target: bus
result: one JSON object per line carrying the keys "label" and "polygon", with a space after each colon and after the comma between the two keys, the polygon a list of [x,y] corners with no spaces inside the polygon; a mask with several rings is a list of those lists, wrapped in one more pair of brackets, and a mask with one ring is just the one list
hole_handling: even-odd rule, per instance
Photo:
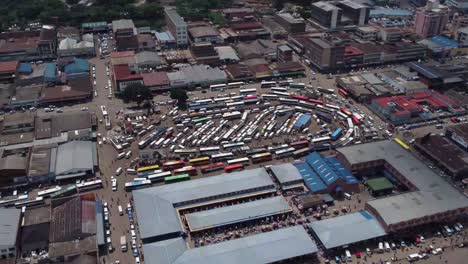
{"label": "bus", "polygon": [[231,152],[226,152],[222,153],[219,153],[211,155],[211,159],[215,162],[228,160],[229,159],[234,157],[233,153]]}
{"label": "bus", "polygon": [[106,116],[104,117],[105,121],[105,127],[108,131],[109,130],[112,128],[111,121],[109,117],[110,116]]}
{"label": "bus", "polygon": [[303,83],[290,83],[289,86],[289,88],[299,89],[303,89],[305,88],[305,84]]}
{"label": "bus", "polygon": [[57,186],[55,187],[41,191],[38,192],[37,196],[40,197],[48,198],[50,196],[54,193],[59,191],[63,188],[59,186]]}
{"label": "bus", "polygon": [[0,207],[6,207],[11,206],[18,202],[23,201],[28,199],[28,195],[18,195],[20,196],[11,199],[1,200],[0,201]]}
{"label": "bus", "polygon": [[295,95],[290,97],[293,99],[295,99],[301,101],[309,101],[309,97],[300,95]]}
{"label": "bus", "polygon": [[149,180],[140,180],[138,181],[133,181],[125,183],[125,187],[124,185],[125,191],[130,191],[142,188],[148,187],[151,185],[151,181]]}
{"label": "bus", "polygon": [[194,124],[203,123],[207,121],[211,120],[211,117],[201,117],[203,118],[193,119],[192,122]]}
{"label": "bus", "polygon": [[38,205],[43,205],[45,203],[44,198],[45,197],[37,197],[36,199],[21,201],[14,203],[14,206],[17,208],[21,208],[25,206],[26,207],[30,207]]}
{"label": "bus", "polygon": [[206,157],[203,157],[191,159],[189,161],[190,164],[194,166],[206,165],[206,164],[210,163],[210,159],[207,155]]}
{"label": "bus", "polygon": [[168,171],[180,168],[184,166],[185,164],[186,163],[182,160],[178,160],[176,161],[172,161],[164,162],[162,165],[163,169],[166,171]]}
{"label": "bus", "polygon": [[346,108],[342,107],[341,109],[340,107],[340,111],[348,116],[352,116],[352,112]]}
{"label": "bus", "polygon": [[223,149],[227,149],[232,148],[245,146],[243,145],[246,143],[242,142],[239,142],[235,143],[231,143],[222,145]]}
{"label": "bus", "polygon": [[214,85],[210,85],[210,90],[212,91],[216,91],[223,90],[227,88],[227,85],[225,84],[216,84]]}
{"label": "bus", "polygon": [[280,149],[282,150],[277,150],[274,152],[277,158],[285,158],[291,156],[295,150],[295,148],[293,147],[288,147],[290,148]]}
{"label": "bus", "polygon": [[312,139],[312,143],[313,143],[316,144],[314,143],[326,142],[331,140],[330,136],[323,136],[325,137],[320,137],[314,138]]}
{"label": "bus", "polygon": [[174,175],[185,174],[189,174],[191,176],[196,176],[198,174],[197,171],[196,167],[192,166],[186,166],[181,168],[173,170],[174,174]]}
{"label": "bus", "polygon": [[261,95],[262,99],[269,100],[278,100],[278,96],[273,94],[263,94]]}
{"label": "bus", "polygon": [[106,106],[102,105],[100,106],[102,114],[104,117],[108,116],[107,109],[106,111]]}
{"label": "bus", "polygon": [[288,90],[287,88],[277,87],[273,87],[272,86],[271,91],[276,92],[282,92],[286,93]]}
{"label": "bus", "polygon": [[138,175],[138,177],[144,178],[148,177],[148,175],[159,173],[163,172],[163,170],[162,169],[158,169],[156,170],[151,170],[139,173],[137,173]]}
{"label": "bus", "polygon": [[335,89],[331,89],[323,88],[319,86],[318,88],[317,86],[317,90],[320,92],[330,94],[334,94],[335,91],[333,90]]}
{"label": "bus", "polygon": [[395,143],[396,142],[402,147],[407,150],[411,149],[410,148],[409,146],[400,139],[398,138],[394,138]]}
{"label": "bus", "polygon": [[192,155],[197,153],[199,151],[196,149],[178,149],[174,150],[174,153],[179,155],[182,156],[187,156]]}
{"label": "bus", "polygon": [[314,104],[323,105],[324,103],[324,101],[316,99],[310,98],[309,101],[310,102]]}
{"label": "bus", "polygon": [[338,93],[345,98],[347,98],[349,95],[347,91],[341,88],[338,90]]}
{"label": "bus", "polygon": [[356,126],[359,126],[360,124],[360,120],[354,115],[352,115],[351,118],[353,122]]}
{"label": "bus", "polygon": [[115,139],[110,139],[111,143],[113,146],[117,151],[120,151],[124,148],[119,144],[117,143]]}
{"label": "bus", "polygon": [[84,182],[77,184],[76,185],[77,190],[80,192],[88,191],[93,190],[98,188],[102,188],[103,184],[102,185],[102,180],[99,179],[91,181],[85,182]]}
{"label": "bus", "polygon": [[218,146],[215,146],[211,147],[203,147],[199,149],[200,154],[201,153],[205,153],[216,152],[220,150],[220,147]]}
{"label": "bus", "polygon": [[334,141],[338,139],[342,133],[343,131],[343,129],[341,128],[337,128],[331,135],[331,139]]}
{"label": "bus", "polygon": [[270,88],[276,85],[276,82],[274,81],[262,81],[261,84],[261,88]]}
{"label": "bus", "polygon": [[227,164],[230,165],[239,163],[242,164],[249,165],[250,163],[249,159],[247,157],[243,157],[243,158],[232,159],[227,161]]}
{"label": "bus", "polygon": [[68,196],[75,194],[77,191],[76,185],[73,184],[66,187],[62,188],[63,189],[54,193],[50,196],[52,200],[53,199]]}
{"label": "bus", "polygon": [[253,155],[267,152],[269,151],[265,148],[258,148],[256,149],[252,149],[247,151],[246,154],[250,156]]}
{"label": "bus", "polygon": [[167,184],[169,184],[183,181],[190,180],[190,175],[188,174],[179,174],[181,175],[169,176],[164,178],[164,182]]}
{"label": "bus", "polygon": [[224,163],[222,162],[219,162],[215,163],[207,165],[200,167],[201,172],[204,173],[208,173],[220,170],[222,170],[224,166]]}
{"label": "bus", "polygon": [[318,118],[326,122],[331,123],[333,119],[333,116],[330,114],[319,111],[317,111],[316,114]]}
{"label": "bus", "polygon": [[301,149],[295,150],[292,155],[293,155],[294,158],[300,158],[305,156],[309,154],[310,153],[310,149],[308,148],[303,148]]}
{"label": "bus", "polygon": [[290,143],[290,147],[292,147],[296,149],[307,147],[308,147],[309,143],[309,141],[307,140],[300,140],[302,141],[298,141]]}
{"label": "bus", "polygon": [[241,89],[239,90],[239,94],[242,95],[254,94],[258,91],[254,88],[250,89]]}
{"label": "bus", "polygon": [[270,161],[272,160],[272,156],[271,153],[267,152],[263,153],[256,154],[251,156],[252,163],[256,164],[257,163],[265,162]]}
{"label": "bus", "polygon": [[290,95],[290,94],[286,92],[282,92],[274,91],[272,92],[275,96],[276,95],[279,97],[289,97]]}
{"label": "bus", "polygon": [[172,175],[172,172],[168,171],[164,172],[161,172],[153,174],[148,175],[147,178],[149,180],[153,183],[157,182],[161,182],[164,181],[164,178]]}
{"label": "bus", "polygon": [[224,168],[225,172],[228,173],[235,171],[239,171],[244,169],[244,165],[242,163],[238,163],[236,164],[229,165],[225,167]]}
{"label": "bus", "polygon": [[152,166],[139,167],[137,170],[138,173],[141,173],[149,171],[153,171],[158,169],[161,167],[158,165],[150,165]]}
{"label": "bus", "polygon": [[227,85],[229,89],[233,89],[240,88],[244,85],[244,82],[230,82],[232,83],[228,83]]}

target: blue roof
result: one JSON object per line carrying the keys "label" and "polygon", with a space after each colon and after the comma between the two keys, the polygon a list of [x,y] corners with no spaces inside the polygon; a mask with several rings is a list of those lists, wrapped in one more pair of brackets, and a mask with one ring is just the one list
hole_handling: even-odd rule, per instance
{"label": "blue roof", "polygon": [[49,79],[55,79],[56,77],[57,72],[56,71],[56,64],[54,63],[46,63],[45,65],[44,78]]}
{"label": "blue roof", "polygon": [[308,188],[313,192],[317,192],[323,190],[327,187],[320,178],[310,167],[307,163],[303,162],[301,163],[294,164],[303,178]]}
{"label": "blue roof", "polygon": [[64,69],[65,73],[70,74],[84,73],[88,73],[89,71],[89,64],[88,60],[84,59],[75,59],[75,61],[74,62],[67,65],[66,65]]}
{"label": "blue roof", "polygon": [[19,65],[18,72],[23,73],[32,73],[32,67],[31,63],[20,63]]}
{"label": "blue roof", "polygon": [[440,74],[441,73],[436,70],[437,69],[431,68],[423,64],[416,62],[408,62],[406,65],[420,74],[427,78],[431,78],[432,79],[437,78],[441,78]]}
{"label": "blue roof", "polygon": [[325,158],[317,152],[315,152],[310,154],[306,157],[306,161],[319,176],[326,185],[330,185],[334,183],[337,179],[342,179],[348,184],[357,184],[358,182],[351,173],[351,172],[344,167],[336,158],[332,157]]}
{"label": "blue roof", "polygon": [[457,48],[459,45],[460,44],[456,41],[452,39],[447,38],[443,36],[435,36],[431,38],[432,41],[446,48]]}
{"label": "blue roof", "polygon": [[176,40],[175,39],[169,31],[165,31],[167,32],[156,32],[155,35],[158,40],[162,42],[172,41]]}
{"label": "blue roof", "polygon": [[294,127],[301,127],[305,126],[309,123],[311,119],[311,115],[309,114],[302,114],[299,119],[298,119],[294,125]]}
{"label": "blue roof", "polygon": [[412,16],[413,14],[413,12],[409,10],[399,9],[390,9],[382,8],[380,9],[376,9],[370,10],[370,17],[379,16]]}

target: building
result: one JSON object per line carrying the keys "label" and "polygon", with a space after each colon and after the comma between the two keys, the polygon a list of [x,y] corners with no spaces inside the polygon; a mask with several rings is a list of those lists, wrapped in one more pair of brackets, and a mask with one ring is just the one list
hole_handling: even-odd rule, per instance
{"label": "building", "polygon": [[394,187],[392,183],[385,177],[377,177],[379,178],[368,179],[366,183],[372,195],[376,197],[378,196],[387,195],[392,193]]}
{"label": "building", "polygon": [[119,64],[121,65],[114,65],[112,69],[113,69],[113,75],[112,75],[114,83],[113,87],[115,87],[115,93],[119,93],[123,92],[126,88],[127,87],[132,84],[137,83],[143,84],[143,78],[141,75],[131,71],[129,65],[123,64]]}
{"label": "building", "polygon": [[464,28],[459,28],[456,33],[456,40],[462,43],[468,43],[468,27],[462,27]]}
{"label": "building", "polygon": [[135,59],[135,64],[137,68],[138,68],[140,72],[146,70],[152,69],[156,69],[162,66],[163,62],[161,58],[158,54],[157,52],[151,51],[144,51],[138,53],[134,55]]}
{"label": "building", "polygon": [[287,13],[277,13],[274,18],[276,22],[284,28],[287,32],[292,34],[305,32],[306,27],[305,23],[302,19],[298,19],[292,16],[291,14]]}
{"label": "building", "polygon": [[63,180],[75,178],[82,178],[94,175],[98,164],[96,145],[96,142],[86,141],[71,141],[58,146],[57,150],[55,168],[54,167],[55,181]]}
{"label": "building", "polygon": [[457,34],[458,29],[465,27],[468,27],[468,16],[466,15],[461,15],[457,13],[455,13],[452,18],[451,25],[450,23],[449,31],[451,36],[456,36]]}
{"label": "building", "polygon": [[220,35],[218,31],[212,26],[206,23],[199,24],[195,24],[193,23],[188,25],[188,31],[191,43],[195,43],[208,42],[212,44],[218,44],[223,42],[223,40]]}
{"label": "building", "polygon": [[379,39],[387,43],[393,43],[401,41],[403,36],[403,30],[397,27],[380,27],[379,32]]}
{"label": "building", "polygon": [[449,10],[446,6],[440,5],[439,0],[429,0],[425,7],[421,8],[416,12],[415,25],[415,31],[417,35],[423,38],[432,37],[430,36],[440,35],[443,31],[448,22],[449,16]]}
{"label": "building", "polygon": [[17,248],[20,236],[20,230],[21,210],[17,209],[0,208],[0,258],[12,258],[16,257],[17,253]]}
{"label": "building", "polygon": [[190,50],[192,54],[192,56],[198,64],[214,65],[218,65],[219,63],[219,56],[213,45],[209,42],[201,42],[199,43],[194,43],[190,46]]}
{"label": "building", "polygon": [[109,31],[109,27],[108,23],[104,21],[99,21],[101,22],[88,22],[84,23],[81,25],[81,29],[83,34],[94,33],[105,33]]}
{"label": "building", "polygon": [[446,130],[446,136],[460,147],[466,151],[468,151],[468,124],[457,124],[459,125],[448,126]]}
{"label": "building", "polygon": [[395,179],[409,190],[408,192],[367,201],[366,210],[373,214],[383,227],[386,232],[401,232],[421,225],[433,223],[445,223],[457,219],[468,212],[468,199],[448,182],[443,179],[416,157],[392,140],[385,140],[376,142],[360,144],[344,147],[338,149],[337,158],[356,175],[366,175],[371,171],[381,170],[382,167]]}
{"label": "building", "polygon": [[335,5],[340,8],[341,8],[343,15],[344,16],[345,16],[351,20],[353,25],[355,25],[362,26],[367,24],[369,19],[370,13],[370,9],[368,6],[358,3],[355,2],[351,0],[342,0],[344,1],[340,1]]}
{"label": "building", "polygon": [[37,250],[38,248],[45,249],[48,247],[49,234],[50,228],[50,218],[51,218],[49,205],[36,208],[29,208],[24,212],[23,223],[21,233],[21,255],[29,255],[33,251]]}
{"label": "building", "polygon": [[32,112],[19,112],[21,113],[16,113],[12,115],[4,115],[2,125],[1,134],[12,134],[19,133],[30,132],[34,130],[34,126],[35,114]]}
{"label": "building", "polygon": [[338,27],[340,22],[341,22],[341,18],[343,11],[342,9],[336,6],[329,2],[320,1],[318,2],[312,3],[311,8],[311,18],[316,21],[325,28],[329,28],[333,29]]}
{"label": "building", "polygon": [[[303,46],[305,51],[304,56],[317,68],[321,71],[328,72],[333,72],[340,69],[344,67],[345,46],[343,42],[339,39],[332,37],[328,35],[324,35],[320,37],[316,37],[296,39],[296,42],[298,42]],[[301,39],[303,41],[301,44]]]}
{"label": "building", "polygon": [[289,62],[293,60],[293,50],[288,45],[284,44],[285,45],[278,45],[277,50],[277,60],[280,62]]}
{"label": "building", "polygon": [[137,37],[138,47],[138,51],[155,51],[156,49],[156,41],[151,34],[138,34]]}
{"label": "building", "polygon": [[302,176],[294,165],[290,163],[282,163],[284,164],[272,165],[270,168],[272,174],[275,178],[280,184],[283,190],[300,187],[303,188],[303,186],[304,180]]}
{"label": "building", "polygon": [[354,33],[357,37],[363,40],[370,41],[374,41],[378,38],[377,37],[379,30],[376,28],[372,26],[363,26],[357,28]]}
{"label": "building", "polygon": [[[429,134],[423,137],[422,137],[415,140],[415,147],[424,154],[436,163],[443,167],[446,172],[451,176],[456,179],[463,179],[468,173],[468,153],[461,149],[452,141],[439,135],[431,135]],[[453,137],[453,134],[450,135]]]}
{"label": "building", "polygon": [[167,91],[170,87],[170,81],[168,76],[166,72],[151,72],[147,73],[142,73],[141,75],[143,78],[143,84],[147,87],[153,92]]}
{"label": "building", "polygon": [[74,38],[65,38],[60,41],[58,47],[57,51],[57,55],[61,57],[68,57],[91,56],[95,56],[95,49],[93,35],[91,34],[86,34],[81,37],[77,40]]}
{"label": "building", "polygon": [[80,33],[81,33],[79,29],[74,27],[62,26],[57,29],[57,39],[59,43],[62,40],[67,38],[76,40],[77,41],[81,40],[80,39]]}
{"label": "building", "polygon": [[233,47],[229,46],[218,46],[214,47],[217,52],[219,56],[219,60],[224,64],[228,64],[237,63],[241,60],[240,59],[238,56],[236,51]]}
{"label": "building", "polygon": [[190,88],[198,86],[205,87],[209,87],[209,85],[214,84],[226,83],[226,73],[222,70],[216,67],[210,67],[206,65],[193,65],[189,66],[181,67],[178,71],[174,72],[168,72],[167,74],[171,84],[171,87],[186,87]]}
{"label": "building", "polygon": [[157,45],[158,49],[164,50],[167,49],[171,49],[176,48],[177,44],[175,39],[173,35],[172,35],[170,31],[165,31],[167,32],[156,32],[155,36],[156,36]]}
{"label": "building", "polygon": [[445,6],[446,5],[453,8],[461,11],[465,11],[468,10],[468,1],[466,0],[448,0],[445,2]]}
{"label": "building", "polygon": [[250,8],[226,8],[228,9],[223,9],[222,12],[225,18],[230,21],[235,20],[240,21],[238,20],[242,20],[246,17],[250,17],[254,16],[254,9]]}
{"label": "building", "polygon": [[132,20],[130,19],[121,19],[112,21],[112,28],[116,44],[116,47],[118,51],[134,50],[138,50],[138,45],[137,30]]}
{"label": "building", "polygon": [[165,17],[166,25],[169,31],[175,39],[177,44],[177,46],[186,46],[188,45],[188,41],[187,24],[184,20],[177,12],[175,9],[167,8],[165,10]]}
{"label": "building", "polygon": [[51,59],[55,57],[56,45],[56,34],[54,29],[48,28],[43,28],[39,30],[11,32],[0,33],[0,61],[5,61],[20,60],[25,61],[38,60]]}
{"label": "building", "polygon": [[7,61],[5,62],[0,62],[0,83],[14,83],[17,78],[19,63],[18,61]]}

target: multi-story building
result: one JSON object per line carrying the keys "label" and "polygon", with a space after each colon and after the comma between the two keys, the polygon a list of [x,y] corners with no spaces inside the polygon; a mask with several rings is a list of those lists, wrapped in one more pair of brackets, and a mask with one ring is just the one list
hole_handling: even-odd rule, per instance
{"label": "multi-story building", "polygon": [[188,44],[187,24],[182,17],[178,14],[176,10],[171,8],[166,8],[165,11],[165,19],[168,29],[175,38],[176,40],[177,46],[187,46]]}
{"label": "multi-story building", "polygon": [[112,27],[114,35],[116,42],[117,50],[121,51],[130,50],[137,50],[138,48],[137,30],[132,20],[128,19],[123,19],[119,20],[112,21]]}
{"label": "multi-story building", "polygon": [[356,36],[363,40],[370,41],[374,41],[378,38],[377,37],[379,31],[377,28],[370,26],[366,26],[362,27],[358,27],[354,33]]}
{"label": "multi-story building", "polygon": [[338,27],[341,20],[342,13],[342,9],[328,2],[320,1],[312,4],[311,7],[311,18],[316,21],[323,26],[332,29]]}
{"label": "multi-story building", "polygon": [[202,23],[196,24],[190,24],[188,30],[188,31],[190,38],[191,43],[195,43],[208,42],[213,44],[218,43],[222,43],[223,41],[219,33],[215,28],[208,24]]}
{"label": "multi-story building", "polygon": [[11,258],[15,258],[17,250],[17,246],[20,237],[19,233],[21,216],[21,209],[13,209],[1,208],[0,211],[0,256],[2,259]]}
{"label": "multi-story building", "polygon": [[370,11],[369,7],[366,6],[362,4],[360,4],[350,0],[344,0],[337,3],[336,6],[342,9],[344,15],[351,20],[354,25],[357,25],[362,26],[368,23]]}
{"label": "multi-story building", "polygon": [[309,59],[314,66],[320,70],[328,72],[335,71],[343,67],[344,67],[344,62],[345,46],[343,42],[339,39],[333,37],[329,35],[325,35],[317,38],[305,38],[306,42],[303,45],[305,49],[305,57]]}
{"label": "multi-story building", "polygon": [[0,34],[0,61],[23,60],[40,60],[55,58],[57,42],[56,33],[55,29],[48,26],[36,31],[28,31],[8,32]]}
{"label": "multi-story building", "polygon": [[415,31],[417,35],[423,38],[426,38],[431,36],[440,35],[444,29],[448,22],[449,16],[449,10],[446,6],[440,5],[439,0],[429,0],[424,8],[420,8],[416,13],[415,26]]}
{"label": "multi-story building", "polygon": [[449,29],[450,33],[452,36],[456,36],[458,31],[458,29],[466,27],[468,27],[468,16],[466,15],[460,15],[457,13],[456,12],[453,16]]}
{"label": "multi-story building", "polygon": [[19,65],[18,61],[9,61],[5,62],[0,62],[0,83],[10,83],[14,82],[17,76],[18,69],[18,65]]}
{"label": "multi-story building", "polygon": [[460,42],[464,43],[468,42],[468,27],[462,27],[464,28],[459,28],[457,31],[456,40]]}
{"label": "multi-story building", "polygon": [[282,14],[277,14],[275,17],[275,21],[283,27],[287,32],[292,33],[300,33],[305,32],[305,30],[306,26],[304,21],[299,19],[294,18],[291,14],[287,13],[280,13]]}
{"label": "multi-story building", "polygon": [[401,29],[397,27],[381,27],[380,30],[379,35],[380,39],[384,42],[391,43],[397,42],[401,40],[403,35]]}
{"label": "multi-story building", "polygon": [[277,60],[280,62],[288,62],[293,61],[293,50],[287,45],[279,45],[277,48]]}

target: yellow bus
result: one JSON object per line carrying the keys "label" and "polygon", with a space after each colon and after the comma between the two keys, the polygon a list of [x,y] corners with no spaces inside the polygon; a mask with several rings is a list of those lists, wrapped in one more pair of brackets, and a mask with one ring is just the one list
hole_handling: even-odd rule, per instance
{"label": "yellow bus", "polygon": [[159,169],[160,166],[158,165],[150,165],[152,166],[141,167],[140,166],[137,170],[138,173],[152,170],[156,170]]}
{"label": "yellow bus", "polygon": [[396,142],[402,147],[407,150],[411,149],[410,148],[408,145],[398,138],[394,138],[395,143]]}
{"label": "yellow bus", "polygon": [[199,157],[201,158],[197,158],[191,159],[189,160],[190,164],[196,166],[200,165],[204,165],[210,163],[210,158],[208,157]]}

